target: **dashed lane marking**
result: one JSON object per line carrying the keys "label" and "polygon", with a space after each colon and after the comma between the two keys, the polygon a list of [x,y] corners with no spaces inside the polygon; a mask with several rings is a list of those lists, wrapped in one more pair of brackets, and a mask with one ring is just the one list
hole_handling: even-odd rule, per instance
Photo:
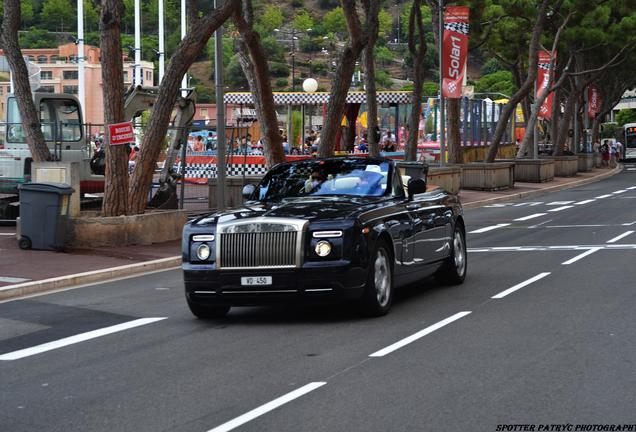
{"label": "dashed lane marking", "polygon": [[598,199],[602,199],[614,196],[611,194],[604,194],[606,195],[602,195],[595,198]]}
{"label": "dashed lane marking", "polygon": [[488,232],[493,230],[511,225],[510,223],[501,223],[503,224],[499,224],[492,226],[490,226],[479,229],[472,231],[469,232],[469,234],[475,234]]}
{"label": "dashed lane marking", "polygon": [[83,333],[43,344],[37,346],[16,351],[0,355],[0,361],[7,361],[16,360],[64,347],[86,341],[103,336],[115,333],[167,319],[167,317],[158,317],[156,318],[144,318],[112,326]]}
{"label": "dashed lane marking", "polygon": [[620,240],[634,233],[634,231],[628,231],[608,241],[607,243],[615,243]]}
{"label": "dashed lane marking", "polygon": [[525,221],[543,216],[547,215],[547,213],[537,213],[525,217],[514,219],[514,221]]}
{"label": "dashed lane marking", "polygon": [[604,249],[600,247],[596,247],[596,248],[589,249],[589,250],[573,258],[562,263],[562,265],[569,265],[574,263],[598,251]]}
{"label": "dashed lane marking", "polygon": [[590,200],[586,200],[575,203],[575,205],[583,205],[597,201],[594,199],[588,199]]}
{"label": "dashed lane marking", "polygon": [[527,280],[497,294],[491,297],[494,299],[500,299],[505,297],[510,294],[535,282],[551,274],[550,272],[545,272],[537,275]]}
{"label": "dashed lane marking", "polygon": [[571,208],[575,207],[571,205],[566,205],[564,206],[548,210],[550,212],[557,212],[565,210]]}
{"label": "dashed lane marking", "polygon": [[449,317],[420,331],[397,342],[369,355],[369,357],[382,357],[387,355],[441,328],[470,314],[472,311],[463,311]]}
{"label": "dashed lane marking", "polygon": [[228,432],[277,408],[305,395],[327,384],[326,382],[313,382],[306,385],[258,407],[238,417],[208,431],[209,432]]}
{"label": "dashed lane marking", "polygon": [[563,206],[574,203],[576,201],[556,201],[554,202],[548,203],[545,205],[552,206]]}

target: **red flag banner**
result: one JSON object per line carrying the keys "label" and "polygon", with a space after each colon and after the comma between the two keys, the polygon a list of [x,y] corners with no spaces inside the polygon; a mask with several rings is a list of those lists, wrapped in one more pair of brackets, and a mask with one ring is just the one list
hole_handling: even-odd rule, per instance
{"label": "red flag banner", "polygon": [[457,6],[446,8],[444,20],[442,71],[443,75],[442,90],[442,95],[447,98],[461,98],[463,82],[468,51],[469,15],[470,10],[469,7]]}
{"label": "red flag banner", "polygon": [[[536,97],[539,98],[547,91],[550,83],[549,79],[551,59],[551,53],[548,51],[539,51],[538,56],[537,92]],[[539,110],[538,118],[547,119],[551,119],[552,114],[554,94],[550,93],[545,100]],[[555,54],[555,63],[556,61],[556,52]]]}
{"label": "red flag banner", "polygon": [[592,84],[588,88],[588,118],[595,118],[597,114],[599,114],[601,110],[601,106],[602,100],[598,88]]}

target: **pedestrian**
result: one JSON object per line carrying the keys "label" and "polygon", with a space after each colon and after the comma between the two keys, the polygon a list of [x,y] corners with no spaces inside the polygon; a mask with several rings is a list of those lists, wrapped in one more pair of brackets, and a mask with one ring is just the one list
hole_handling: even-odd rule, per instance
{"label": "pedestrian", "polygon": [[602,157],[601,163],[602,167],[608,168],[609,167],[610,155],[610,151],[609,147],[608,140],[604,140],[602,145],[600,147],[601,159]]}
{"label": "pedestrian", "polygon": [[203,142],[203,137],[200,135],[199,134],[196,138],[193,148],[193,151],[196,152],[203,152],[205,148]]}
{"label": "pedestrian", "polygon": [[623,146],[621,142],[617,140],[616,141],[615,143],[616,147],[616,158],[617,162],[621,160],[623,157]]}
{"label": "pedestrian", "polygon": [[616,143],[615,141],[610,143],[609,149],[610,157],[610,167],[614,169],[617,165],[617,148]]}
{"label": "pedestrian", "polygon": [[206,140],[205,149],[207,151],[213,151],[214,149],[214,140],[213,133],[211,132],[209,132]]}

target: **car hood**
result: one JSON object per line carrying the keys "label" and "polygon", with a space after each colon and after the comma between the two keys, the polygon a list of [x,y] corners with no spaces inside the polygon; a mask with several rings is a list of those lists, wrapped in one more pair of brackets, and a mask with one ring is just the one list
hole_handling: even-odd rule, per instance
{"label": "car hood", "polygon": [[235,220],[258,217],[273,217],[305,219],[310,221],[348,218],[353,217],[365,209],[374,206],[385,199],[380,197],[376,198],[338,197],[304,197],[272,202],[248,202],[242,207],[226,211],[209,214],[193,221],[193,225],[207,225],[222,222],[226,223]]}

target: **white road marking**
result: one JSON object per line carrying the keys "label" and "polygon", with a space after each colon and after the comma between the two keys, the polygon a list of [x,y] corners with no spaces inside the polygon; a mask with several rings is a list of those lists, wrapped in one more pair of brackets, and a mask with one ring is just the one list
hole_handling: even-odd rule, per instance
{"label": "white road marking", "polygon": [[528,229],[535,229],[540,227],[545,224],[552,222],[552,220],[551,219],[528,227]]}
{"label": "white road marking", "polygon": [[626,188],[629,190],[633,190],[636,189],[636,186],[634,186]]}
{"label": "white road marking", "polygon": [[633,222],[621,224],[624,226],[631,226],[635,224],[636,224],[636,221],[633,221]]}
{"label": "white road marking", "polygon": [[13,233],[0,233],[0,236],[14,236],[17,234]]}
{"label": "white road marking", "polygon": [[527,202],[523,203],[519,203],[514,205],[515,207],[530,206],[535,206],[543,204],[543,202]]}
{"label": "white road marking", "polygon": [[557,201],[549,203],[548,203],[545,205],[552,206],[559,206],[566,205],[574,203],[574,201]]}
{"label": "white road marking", "polygon": [[470,314],[472,311],[463,311],[447,318],[420,331],[397,342],[374,353],[369,355],[369,357],[382,357],[395,351],[427,335],[445,326]]}
{"label": "white road marking", "polygon": [[627,192],[627,190],[621,190],[617,191],[611,193],[613,194],[621,194]]}
{"label": "white road marking", "polygon": [[155,318],[144,318],[96,330],[83,333],[77,335],[46,343],[37,346],[16,351],[0,355],[0,360],[8,361],[20,359],[67,346],[114,333],[167,319],[167,317],[159,317]]}
{"label": "white road marking", "polygon": [[490,231],[507,226],[512,225],[509,223],[501,223],[503,224],[498,224],[496,225],[483,228],[468,232],[470,233],[468,234],[473,234],[482,233]]}
{"label": "white road marking", "polygon": [[258,407],[238,417],[208,431],[209,432],[227,432],[232,430],[283,405],[292,401],[328,383],[325,382],[313,382],[306,385]]}
{"label": "white road marking", "polygon": [[590,249],[605,250],[636,250],[636,244],[607,244],[605,245],[575,245],[553,246],[522,246],[500,247],[491,247],[469,248],[467,249],[469,253],[490,252],[506,252],[529,251],[589,251]]}
{"label": "white road marking", "polygon": [[628,231],[608,241],[607,243],[615,243],[620,240],[634,233],[634,231]]}
{"label": "white road marking", "polygon": [[575,207],[571,205],[567,205],[565,206],[564,206],[548,210],[550,212],[557,212],[571,208]]}
{"label": "white road marking", "polygon": [[627,171],[636,171],[636,168],[627,168]]}
{"label": "white road marking", "polygon": [[17,283],[29,281],[30,279],[25,278],[9,277],[4,277],[0,276],[0,283]]}
{"label": "white road marking", "polygon": [[590,203],[595,202],[595,199],[590,199],[586,200],[575,203],[575,205],[584,205]]}
{"label": "white road marking", "polygon": [[506,203],[502,204],[495,204],[484,206],[486,208],[501,208],[506,207],[512,205],[509,203]]}
{"label": "white road marking", "polygon": [[595,198],[597,199],[602,199],[607,198],[612,196],[612,194],[605,194],[607,195],[602,195]]}
{"label": "white road marking", "polygon": [[524,221],[547,215],[547,213],[537,213],[525,217],[514,219],[514,221]]}
{"label": "white road marking", "polygon": [[597,227],[605,227],[610,226],[612,225],[604,224],[581,224],[577,225],[551,225],[546,227],[549,228],[578,228]]}
{"label": "white road marking", "polygon": [[592,248],[585,252],[573,258],[562,263],[562,265],[569,265],[574,263],[598,251],[602,249],[604,249],[600,247],[595,247],[597,248]]}
{"label": "white road marking", "polygon": [[551,274],[550,272],[545,272],[537,275],[525,281],[510,288],[499,293],[492,297],[494,299],[500,299],[516,291],[537,281]]}

